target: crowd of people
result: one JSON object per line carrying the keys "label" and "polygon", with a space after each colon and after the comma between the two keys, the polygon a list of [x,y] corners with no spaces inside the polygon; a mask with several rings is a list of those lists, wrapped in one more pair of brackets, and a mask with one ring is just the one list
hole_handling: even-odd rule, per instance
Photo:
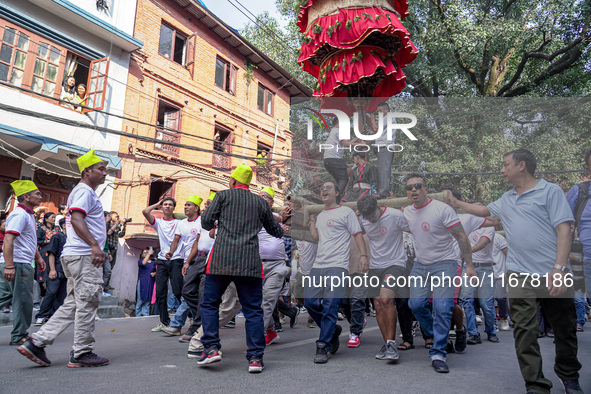
{"label": "crowd of people", "polygon": [[[358,348],[366,321],[366,307],[374,306],[383,344],[374,357],[379,360],[398,360],[401,352],[414,349],[413,322],[418,321],[434,372],[448,373],[447,353],[463,353],[468,346],[482,343],[477,321],[480,310],[487,341],[498,343],[497,330],[514,330],[516,353],[527,392],[549,393],[552,385],[542,372],[538,337],[542,331],[538,316],[541,312],[554,334],[556,351],[555,370],[568,393],[583,393],[578,382],[581,365],[577,359],[577,330],[584,330],[587,296],[584,283],[591,278],[590,257],[591,207],[585,207],[590,183],[577,184],[566,196],[559,186],[534,177],[537,161],[531,152],[521,149],[505,154],[501,174],[513,188],[488,205],[464,202],[460,190],[445,186],[447,202],[431,199],[426,178],[421,174],[408,174],[405,187],[409,205],[401,209],[388,206],[389,186],[379,186],[381,171],[370,171],[365,155],[355,155],[356,171],[352,171],[350,200],[346,200],[348,179],[325,181],[319,191],[324,210],[308,218],[309,239],[292,244],[285,235],[290,229],[285,223],[292,214],[289,206],[273,214],[275,191],[267,186],[257,195],[249,191],[253,168],[243,163],[232,173],[228,189],[211,194],[206,201],[195,195],[188,196],[184,205],[185,220],[173,217],[177,202],[169,196],[143,210],[143,215],[159,236],[159,249],[145,248],[138,263],[136,316],[148,315],[153,297],[161,320],[151,331],[161,332],[189,343],[187,356],[203,366],[223,360],[219,328],[229,324],[240,310],[245,318],[248,370],[253,373],[262,372],[265,347],[279,341],[277,321],[280,312],[295,327],[300,311],[307,310],[309,326],[320,329],[312,362],[323,365],[339,350],[343,328],[338,322],[341,314],[351,323],[347,347]],[[49,276],[59,278],[58,260],[68,285],[65,301],[35,334],[29,335],[31,299],[28,295],[34,271],[30,263],[35,259],[41,273],[46,263],[39,248],[31,248],[30,238],[45,242],[53,229],[51,215],[45,218],[43,227],[37,230],[32,210],[40,203],[41,193],[31,181],[17,181],[12,184],[20,204],[8,217],[4,235],[0,308],[10,299],[21,316],[15,320],[12,340],[20,345],[18,351],[41,366],[51,365],[44,350],[71,322],[76,324],[70,367],[106,365],[110,360],[94,354],[94,320],[104,285],[102,267],[108,258],[108,236],[122,230],[118,225],[105,226],[105,214],[94,190],[105,180],[105,164],[91,151],[78,159],[81,179],[68,198],[63,239],[58,230],[47,242]],[[576,251],[571,251],[571,224],[575,221],[583,252],[576,266]],[[168,312],[169,288],[180,303],[172,320]],[[292,292],[294,304],[282,296],[295,270]],[[591,174],[591,149],[584,158]],[[186,333],[181,332],[189,315],[193,318]],[[400,326],[402,340],[397,342],[396,325]],[[494,231],[502,226],[507,238]],[[153,210],[160,210],[164,217],[154,217]]]}

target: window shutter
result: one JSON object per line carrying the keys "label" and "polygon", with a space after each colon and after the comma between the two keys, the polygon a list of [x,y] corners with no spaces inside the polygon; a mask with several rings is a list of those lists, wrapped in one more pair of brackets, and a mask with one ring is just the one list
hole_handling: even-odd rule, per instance
{"label": "window shutter", "polygon": [[86,106],[93,109],[84,109],[84,113],[90,112],[92,110],[103,110],[107,85],[107,78],[110,61],[110,57],[106,57],[104,58],[91,61],[89,69],[90,71],[87,84],[87,93]]}

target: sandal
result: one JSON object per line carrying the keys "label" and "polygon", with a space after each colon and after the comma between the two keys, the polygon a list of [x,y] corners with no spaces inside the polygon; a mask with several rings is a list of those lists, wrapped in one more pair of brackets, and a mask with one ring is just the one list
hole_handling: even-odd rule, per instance
{"label": "sandal", "polygon": [[[434,345],[434,343],[432,339],[427,339],[426,341],[424,346],[426,347],[424,348],[431,349]],[[431,342],[426,342],[429,341]]]}
{"label": "sandal", "polygon": [[415,348],[414,344],[407,345],[408,342],[401,343],[403,344],[398,345],[398,349],[401,350],[408,350],[413,349]]}

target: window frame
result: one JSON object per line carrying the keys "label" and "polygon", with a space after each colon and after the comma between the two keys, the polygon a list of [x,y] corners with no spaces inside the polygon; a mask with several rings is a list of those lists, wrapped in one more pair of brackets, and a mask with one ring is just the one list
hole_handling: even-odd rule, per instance
{"label": "window frame", "polygon": [[[185,67],[189,66],[190,61],[187,60],[188,56],[188,50],[189,40],[193,38],[194,34],[188,35],[172,26],[172,25],[168,23],[161,19],[161,24],[160,29],[158,47],[158,54],[164,58],[182,66]],[[160,40],[162,36],[162,26],[165,26],[173,31],[173,35],[171,41],[171,50],[170,57],[166,57],[166,55],[160,52]],[[183,47],[182,62],[180,63],[175,60],[174,59],[177,34],[179,34],[183,40],[184,44]]]}
{"label": "window frame", "polygon": [[[274,104],[275,94],[263,84],[259,83],[257,90],[257,109],[262,112],[270,116],[274,116]],[[260,108],[259,103],[259,94],[262,89],[263,95],[263,108]],[[270,112],[265,111],[269,105],[269,102],[271,107]]]}
{"label": "window frame", "polygon": [[[233,144],[234,134],[233,130],[227,126],[223,124],[216,122],[214,126],[214,137],[216,133],[220,133],[220,137],[223,132],[226,136],[226,138],[222,140],[221,137],[219,141],[223,144],[225,149],[224,152],[216,153],[213,144],[211,149],[215,151],[212,154],[212,167],[219,170],[223,171],[227,171],[231,170],[232,166],[232,156],[231,156]],[[220,165],[216,165],[217,162]]]}
{"label": "window frame", "polygon": [[[232,95],[236,96],[237,78],[237,73],[238,69],[235,65],[218,55],[216,56],[216,60],[214,78],[214,85],[227,92]],[[217,68],[218,61],[224,64],[223,79],[222,86],[217,84],[217,74],[218,66]]]}

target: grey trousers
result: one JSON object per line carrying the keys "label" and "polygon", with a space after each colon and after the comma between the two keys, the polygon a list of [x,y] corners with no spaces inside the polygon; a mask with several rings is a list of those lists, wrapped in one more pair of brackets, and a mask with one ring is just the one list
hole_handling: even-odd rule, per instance
{"label": "grey trousers", "polygon": [[386,197],[390,195],[391,186],[391,182],[392,166],[394,156],[394,152],[390,152],[385,146],[380,146],[379,152],[376,152],[377,158],[378,185],[378,189],[377,193],[382,196]]}
{"label": "grey trousers", "polygon": [[23,337],[27,335],[27,331],[31,324],[33,307],[32,289],[34,280],[35,269],[28,263],[15,262],[15,276],[12,282],[7,281],[3,275],[4,270],[6,266],[4,262],[0,264],[0,309],[12,302],[14,322],[13,323],[13,329],[11,333],[11,342],[17,342]]}
{"label": "grey trousers", "polygon": [[63,304],[53,315],[50,319],[39,331],[32,335],[34,345],[41,347],[52,344],[57,337],[74,322],[74,340],[73,351],[76,358],[86,353],[93,351],[95,339],[94,340],[95,321],[102,294],[103,281],[102,276],[102,268],[98,268],[92,265],[90,255],[83,256],[62,256],[61,260],[64,273],[68,281],[67,286],[67,296]]}
{"label": "grey trousers", "polygon": [[264,274],[263,289],[263,299],[262,306],[264,314],[264,324],[265,330],[274,330],[274,325],[273,312],[277,303],[280,294],[284,286],[286,277],[289,273],[289,268],[286,264],[285,260],[274,260],[272,261],[263,261],[263,270]]}

